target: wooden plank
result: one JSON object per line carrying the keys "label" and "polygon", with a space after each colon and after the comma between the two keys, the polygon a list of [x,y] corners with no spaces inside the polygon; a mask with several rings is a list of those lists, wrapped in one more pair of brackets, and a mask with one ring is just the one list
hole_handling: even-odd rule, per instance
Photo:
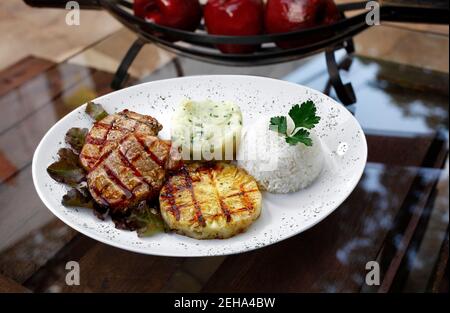
{"label": "wooden plank", "polygon": [[440,293],[448,293],[449,289],[449,266],[448,262],[449,256],[449,233],[447,229],[447,234],[445,239],[442,244],[439,255],[437,263],[436,263],[433,276],[430,281],[430,290],[435,293],[439,292]]}
{"label": "wooden plank", "polygon": [[23,0],[11,0],[9,1],[0,1],[0,42],[2,42],[2,49],[0,55],[0,68],[3,68],[23,58],[30,53],[55,62],[61,62],[107,36],[122,28],[121,24],[105,11],[101,10],[82,10],[80,26],[68,26],[65,22],[67,11],[63,9],[38,9],[28,6]]}
{"label": "wooden plank", "polygon": [[447,57],[449,53],[449,37],[430,34],[391,26],[392,25],[381,25],[376,27],[372,27],[356,36],[355,39],[356,50],[358,55],[367,56],[372,58],[394,62],[399,64],[412,65],[416,66],[420,68],[434,70],[448,73],[449,69],[449,61]]}
{"label": "wooden plank", "polygon": [[45,71],[56,64],[50,61],[32,56],[28,56],[13,64],[0,72],[0,97],[6,93],[21,85],[25,82],[36,76],[41,73]]}
{"label": "wooden plank", "polygon": [[[65,276],[67,272],[65,269],[67,262],[79,260],[89,250],[96,244],[96,241],[81,234],[78,234],[61,249],[57,252],[53,258],[49,259],[47,263],[37,271],[23,283],[25,287],[36,292],[42,291],[55,292],[63,291],[61,286],[65,284]],[[56,278],[58,281],[55,283]]]}
{"label": "wooden plank", "polygon": [[[106,292],[156,292],[162,289],[167,281],[182,262],[182,258],[173,258],[149,256],[130,252],[115,248],[99,243],[85,255],[80,260],[81,276],[82,284],[77,287],[68,286],[62,289],[68,292],[76,292],[92,290]],[[99,265],[99,260],[103,260]]]}
{"label": "wooden plank", "polygon": [[[381,163],[396,166],[416,166],[421,163],[426,152],[430,146],[432,139],[430,136],[417,136],[403,137],[399,135],[386,133],[380,135],[376,134],[372,134],[370,132],[366,132],[366,136],[368,147],[368,162]],[[386,153],[381,153],[380,151],[382,147]],[[414,146],[415,151],[412,150]]]}
{"label": "wooden plank", "polygon": [[23,83],[19,86],[0,97],[0,110],[2,113],[0,116],[0,134],[2,134],[15,125],[46,105],[50,104],[56,97],[60,96],[62,92],[67,90],[95,72],[91,69],[76,65],[64,63],[53,67],[47,71],[40,74]]}
{"label": "wooden plank", "polygon": [[[34,189],[31,176],[31,159],[35,148],[47,130],[64,115],[71,111],[73,107],[102,94],[110,91],[109,85],[112,78],[112,74],[96,71],[70,87],[61,84],[62,89],[57,96],[42,107],[4,133],[0,135],[0,155],[3,159],[3,163],[9,162],[9,172],[3,174],[0,186],[0,230],[1,238],[0,257],[1,271],[9,273],[8,277],[12,277],[22,282],[27,279],[61,248],[70,237],[61,236],[59,244],[54,243],[45,247],[40,246],[41,230],[26,237],[32,231],[43,226],[54,218],[41,202]],[[31,253],[26,260],[16,261],[15,257],[27,255],[27,250]],[[67,230],[67,233],[73,235],[71,230]],[[21,252],[15,255],[12,251]],[[10,250],[4,251],[8,246]]]}
{"label": "wooden plank", "polygon": [[[130,252],[95,242],[81,234],[77,239],[79,247],[90,246],[82,251],[69,247],[62,252],[63,256],[55,258],[50,265],[43,268],[25,284],[34,291],[41,292],[55,290],[65,292],[156,292],[162,289],[172,275],[179,267],[183,260],[182,258],[173,258],[150,256]],[[65,282],[65,264],[69,261],[78,261],[80,266],[80,286],[68,286]]]}
{"label": "wooden plank", "polygon": [[[13,245],[24,237],[29,235],[32,230],[38,226],[43,226],[54,217],[45,206],[40,199],[35,190],[31,174],[31,168],[29,167],[19,173],[11,180],[7,181],[8,183],[0,186],[0,254],[4,250]],[[11,277],[19,281],[19,279],[11,275]]]}
{"label": "wooden plank", "polygon": [[185,258],[184,259],[181,265],[173,274],[167,282],[161,292],[200,292],[202,288],[227,257],[225,256],[218,256],[214,257],[207,257]]}
{"label": "wooden plank", "polygon": [[48,260],[52,259],[56,254],[60,250],[78,234],[77,232],[57,219],[51,217],[51,221],[44,226],[31,232],[9,248],[5,250],[0,250],[0,273],[14,279],[17,282],[23,283],[28,279],[41,267],[46,264]]}
{"label": "wooden plank", "polygon": [[[414,181],[406,199],[402,205],[396,218],[394,224],[395,225],[390,231],[378,257],[379,262],[382,268],[383,281],[377,292],[401,291],[410,268],[410,262],[407,257],[409,255],[416,255],[418,247],[422,241],[424,235],[424,231],[429,220],[433,206],[429,204],[432,200],[432,195],[441,176],[442,172],[448,153],[448,142],[444,133],[437,132],[420,166],[419,172]],[[438,169],[429,169],[433,167]]]}
{"label": "wooden plank", "polygon": [[[433,183],[426,184],[427,181],[436,182],[439,177],[438,171],[428,171],[432,173],[423,172],[422,168],[421,171],[416,177],[404,203],[400,208],[398,215],[394,221],[395,226],[389,233],[386,238],[385,242],[377,259],[382,270],[381,273],[382,281],[381,285],[378,289],[378,292],[385,293],[391,290],[400,291],[399,287],[391,289],[398,279],[402,281],[397,283],[399,286],[404,280],[404,274],[399,272],[408,271],[404,267],[409,267],[408,260],[406,259],[409,246],[418,227],[419,223],[423,217],[423,212],[434,187]],[[417,252],[410,250],[411,254]]]}
{"label": "wooden plank", "polygon": [[33,114],[29,116],[0,135],[0,151],[4,160],[10,163],[11,171],[7,173],[3,173],[1,182],[5,181],[30,164],[35,149],[41,139],[51,126],[77,106],[87,101],[110,91],[109,85],[111,80],[111,74],[97,71],[90,77],[63,91],[59,97],[55,99]]}
{"label": "wooden plank", "polygon": [[10,279],[2,275],[0,275],[0,292],[3,293],[24,293],[29,292],[31,291],[24,287]]}

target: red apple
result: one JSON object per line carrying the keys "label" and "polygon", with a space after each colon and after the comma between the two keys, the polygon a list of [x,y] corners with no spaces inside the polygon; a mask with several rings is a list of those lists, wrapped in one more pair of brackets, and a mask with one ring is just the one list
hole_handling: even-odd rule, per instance
{"label": "red apple", "polygon": [[[265,20],[265,28],[268,33],[281,33],[295,31],[334,23],[340,19],[340,13],[333,0],[268,0],[266,7]],[[313,39],[300,39],[288,42],[276,42],[282,48],[292,48],[307,44],[324,38],[328,34],[322,34]]]}
{"label": "red apple", "polygon": [[145,18],[147,7],[149,6],[150,2],[150,0],[134,0],[133,5],[133,7],[134,15],[141,18]]}
{"label": "red apple", "polygon": [[[220,35],[227,35],[242,36],[257,35],[262,33],[264,28],[264,5],[262,0],[209,0],[204,8],[204,15],[206,27],[209,34]],[[258,45],[247,45],[221,44],[216,46],[224,53],[251,53],[258,49]]]}
{"label": "red apple", "polygon": [[148,21],[153,23],[183,30],[194,31],[199,26],[201,18],[201,7],[198,0],[134,0],[133,8],[134,10],[134,14],[139,17],[144,18]]}

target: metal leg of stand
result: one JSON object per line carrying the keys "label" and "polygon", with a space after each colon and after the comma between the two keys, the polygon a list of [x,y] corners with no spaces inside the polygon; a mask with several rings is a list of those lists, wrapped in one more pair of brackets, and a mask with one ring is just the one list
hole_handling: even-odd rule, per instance
{"label": "metal leg of stand", "polygon": [[173,60],[173,62],[175,69],[177,77],[183,77],[185,74],[182,66],[180,62],[178,57],[175,57]]}
{"label": "metal leg of stand", "polygon": [[111,83],[111,89],[117,90],[123,88],[129,76],[128,71],[129,68],[139,52],[145,43],[142,39],[138,38],[134,42],[127,52],[121,63],[118,68]]}
{"label": "metal leg of stand", "polygon": [[332,86],[334,89],[339,100],[346,106],[356,103],[356,96],[353,87],[350,83],[343,84],[340,74],[340,70],[348,70],[352,64],[352,60],[351,56],[354,52],[354,48],[353,41],[349,40],[344,43],[344,47],[347,53],[347,57],[343,59],[340,63],[337,63],[335,55],[336,48],[330,49],[326,51],[326,60],[329,76],[329,82],[327,85],[327,90]]}

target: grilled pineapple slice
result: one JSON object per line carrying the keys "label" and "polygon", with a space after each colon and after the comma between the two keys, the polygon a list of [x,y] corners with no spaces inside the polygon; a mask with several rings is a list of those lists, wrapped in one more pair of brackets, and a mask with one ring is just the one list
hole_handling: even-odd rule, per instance
{"label": "grilled pineapple slice", "polygon": [[222,162],[210,164],[196,162],[187,165],[179,172],[169,178],[160,193],[160,206],[162,216],[169,228],[181,234],[198,239],[228,238],[244,231],[259,217],[261,210],[261,194],[254,178],[241,169],[231,164]]}

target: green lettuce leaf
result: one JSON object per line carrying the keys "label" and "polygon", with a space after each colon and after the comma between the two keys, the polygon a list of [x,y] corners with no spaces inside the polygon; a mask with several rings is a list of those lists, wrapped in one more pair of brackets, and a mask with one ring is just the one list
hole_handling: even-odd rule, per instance
{"label": "green lettuce leaf", "polygon": [[66,184],[70,186],[75,186],[85,180],[86,174],[80,163],[78,155],[74,153],[71,149],[63,148],[58,151],[59,160],[51,164],[47,169],[48,174],[56,181],[62,183]]}
{"label": "green lettuce leaf", "polygon": [[108,116],[108,114],[103,108],[100,104],[97,104],[93,102],[88,102],[85,112],[92,118],[97,121],[99,121]]}
{"label": "green lettuce leaf", "polygon": [[66,134],[65,138],[65,142],[70,145],[70,146],[75,152],[80,153],[85,143],[85,140],[88,133],[88,129],[84,128],[71,128]]}
{"label": "green lettuce leaf", "polygon": [[139,237],[148,237],[161,232],[165,232],[165,224],[162,218],[160,213],[154,208],[150,207],[147,203],[143,202],[133,212],[130,217],[130,220],[134,222],[136,226],[136,230]]}
{"label": "green lettuce leaf", "polygon": [[63,196],[62,203],[65,207],[80,207],[92,209],[94,208],[94,203],[93,199],[88,191],[86,187],[78,189],[74,188],[71,189]]}

